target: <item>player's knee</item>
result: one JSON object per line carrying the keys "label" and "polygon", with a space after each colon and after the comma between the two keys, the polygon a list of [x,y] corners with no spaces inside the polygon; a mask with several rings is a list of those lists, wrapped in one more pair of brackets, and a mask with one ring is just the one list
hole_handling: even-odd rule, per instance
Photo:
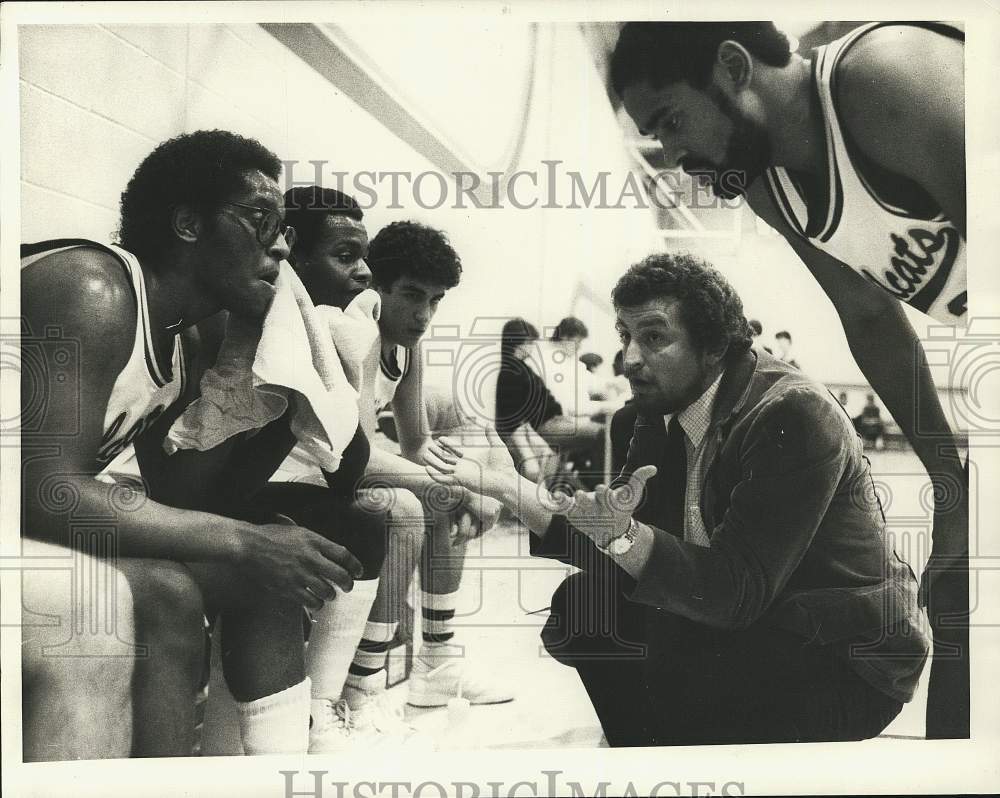
{"label": "player's knee", "polygon": [[413,492],[397,488],[394,492],[393,501],[388,512],[387,532],[397,546],[405,546],[416,551],[421,550],[427,530],[423,504]]}
{"label": "player's knee", "polygon": [[203,657],[204,637],[204,612],[200,590],[189,571],[180,564],[162,561],[145,561],[135,574],[129,574],[136,611],[137,630],[140,641],[150,646],[150,656],[156,656],[162,653],[170,657],[177,667],[184,667],[200,671]]}
{"label": "player's knee", "polygon": [[392,492],[392,499],[390,511],[394,519],[400,522],[407,521],[422,525],[424,517],[424,505],[415,493],[407,489],[395,488]]}
{"label": "player's knee", "polygon": [[386,532],[389,522],[389,511],[383,508],[373,508],[360,501],[356,501],[344,507],[343,524],[351,529],[347,545],[350,550],[363,566],[364,571],[362,579],[372,579],[378,577],[385,559],[386,549]]}

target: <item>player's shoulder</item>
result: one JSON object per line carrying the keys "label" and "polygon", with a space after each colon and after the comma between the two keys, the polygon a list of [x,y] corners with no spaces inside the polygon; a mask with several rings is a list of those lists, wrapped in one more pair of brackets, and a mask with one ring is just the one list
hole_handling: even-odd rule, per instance
{"label": "player's shoulder", "polygon": [[919,103],[923,93],[937,81],[951,81],[961,78],[963,56],[957,32],[954,36],[943,35],[944,29],[900,24],[875,27],[856,38],[838,61],[835,68],[838,106],[845,122],[863,126],[865,122],[890,124],[902,121],[907,107]]}
{"label": "player's shoulder", "polygon": [[22,310],[26,315],[55,324],[67,326],[81,333],[91,329],[96,335],[106,336],[134,329],[137,313],[135,291],[131,279],[120,258],[111,251],[94,246],[78,246],[40,257],[21,271]]}
{"label": "player's shoulder", "polygon": [[[50,302],[55,295],[72,294],[77,298],[75,304],[95,304],[98,309],[113,310],[120,304],[134,305],[134,291],[131,280],[120,257],[109,250],[95,246],[81,245],[44,255],[21,271],[22,291],[30,292],[24,299],[45,299]],[[35,293],[45,292],[41,296],[35,297]]]}

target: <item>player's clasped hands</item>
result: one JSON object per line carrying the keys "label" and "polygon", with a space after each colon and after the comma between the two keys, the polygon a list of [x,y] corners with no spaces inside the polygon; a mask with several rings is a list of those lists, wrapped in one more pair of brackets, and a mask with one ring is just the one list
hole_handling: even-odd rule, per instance
{"label": "player's clasped hands", "polygon": [[241,549],[240,565],[261,586],[310,609],[318,609],[335,596],[335,586],[346,592],[353,588],[354,580],[363,574],[362,564],[345,548],[308,529],[286,523],[270,523],[250,526]]}

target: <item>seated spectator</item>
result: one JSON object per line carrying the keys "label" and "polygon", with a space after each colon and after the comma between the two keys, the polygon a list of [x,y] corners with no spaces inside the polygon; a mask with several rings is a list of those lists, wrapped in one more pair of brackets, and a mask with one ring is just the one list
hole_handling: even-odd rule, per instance
{"label": "seated spectator", "polygon": [[597,353],[589,352],[580,356],[579,361],[585,368],[584,385],[588,399],[604,403],[609,399],[607,380],[602,378],[599,370],[604,361],[603,357]]}
{"label": "seated spectator", "polygon": [[859,415],[853,419],[856,430],[867,446],[880,450],[884,448],[884,440],[885,424],[881,416],[881,411],[875,400],[874,394],[869,393],[866,398],[866,403]]}
{"label": "seated spectator", "polygon": [[752,345],[770,354],[773,352],[769,347],[764,346],[760,343],[760,339],[763,333],[763,328],[761,322],[755,319],[749,319],[748,323],[753,340]]}
{"label": "seated spectator", "polygon": [[604,361],[600,354],[589,352],[581,355],[579,359],[590,374],[594,374]]}
{"label": "seated spectator", "polygon": [[620,404],[631,396],[631,388],[627,380],[624,376],[623,361],[623,354],[621,350],[617,350],[612,362],[612,378],[606,382],[604,391],[607,402]]}
{"label": "seated spectator", "polygon": [[500,360],[496,389],[495,426],[502,440],[507,444],[519,472],[536,483],[554,475],[558,468],[558,456],[539,433],[539,429],[548,421],[562,415],[562,408],[537,374],[526,362],[539,338],[538,330],[524,319],[516,318],[506,322],[502,328],[500,350]]}
{"label": "seated spectator", "polygon": [[777,351],[777,357],[782,361],[796,368],[800,368],[792,353],[792,337],[788,331],[780,331],[774,335]]}
{"label": "seated spectator", "polygon": [[593,395],[597,390],[591,369],[582,361],[581,346],[590,333],[581,320],[573,316],[562,319],[553,331],[551,339],[538,347],[539,357],[531,364],[538,367],[538,372],[553,395],[560,402],[564,416],[585,419],[606,415],[609,408]]}

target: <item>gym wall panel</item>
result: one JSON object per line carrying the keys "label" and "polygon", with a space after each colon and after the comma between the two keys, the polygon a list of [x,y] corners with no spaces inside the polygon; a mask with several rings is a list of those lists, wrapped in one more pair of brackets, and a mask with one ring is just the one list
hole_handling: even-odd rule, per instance
{"label": "gym wall panel", "polygon": [[112,120],[143,135],[153,144],[173,134],[182,123],[184,110],[184,81],[182,75],[99,26],[27,26],[21,29],[21,73],[31,83],[101,117]]}
{"label": "gym wall panel", "polygon": [[270,125],[246,112],[243,108],[228,101],[227,95],[208,89],[193,81],[188,81],[188,98],[184,131],[189,132],[215,128],[229,130],[256,139],[280,156],[286,143],[285,129]]}
{"label": "gym wall panel", "polygon": [[45,209],[45,215],[36,213],[22,217],[22,242],[36,242],[57,236],[94,238],[105,241],[111,240],[118,226],[118,210],[92,204],[75,197],[28,183],[22,183],[22,201],[26,206]]}
{"label": "gym wall panel", "polygon": [[[287,110],[284,92],[284,78],[285,62],[282,54],[263,42],[251,43],[246,40],[256,28],[241,27],[240,36],[228,26],[216,25],[190,25],[189,33],[187,76],[190,81],[212,91],[246,114],[267,125],[283,129]],[[260,39],[269,39],[261,30]]]}
{"label": "gym wall panel", "polygon": [[181,25],[165,25],[106,24],[101,26],[111,33],[136,47],[180,75],[186,71],[188,27]]}
{"label": "gym wall panel", "polygon": [[[120,194],[137,165],[153,146],[148,137],[117,122],[105,118],[23,81],[21,85],[22,133],[22,180],[76,197],[87,202],[110,209],[117,209]],[[59,235],[61,222],[45,205],[31,206],[22,201],[22,219],[34,215],[49,221],[53,235]]]}
{"label": "gym wall panel", "polygon": [[116,217],[119,197],[136,166],[157,143],[180,133],[208,127],[221,127],[257,138],[280,154],[286,145],[288,112],[285,96],[285,52],[257,26],[64,25],[20,27],[22,163],[22,239],[28,240],[72,234],[106,240],[118,221],[109,225],[105,213],[95,212],[95,205]]}

